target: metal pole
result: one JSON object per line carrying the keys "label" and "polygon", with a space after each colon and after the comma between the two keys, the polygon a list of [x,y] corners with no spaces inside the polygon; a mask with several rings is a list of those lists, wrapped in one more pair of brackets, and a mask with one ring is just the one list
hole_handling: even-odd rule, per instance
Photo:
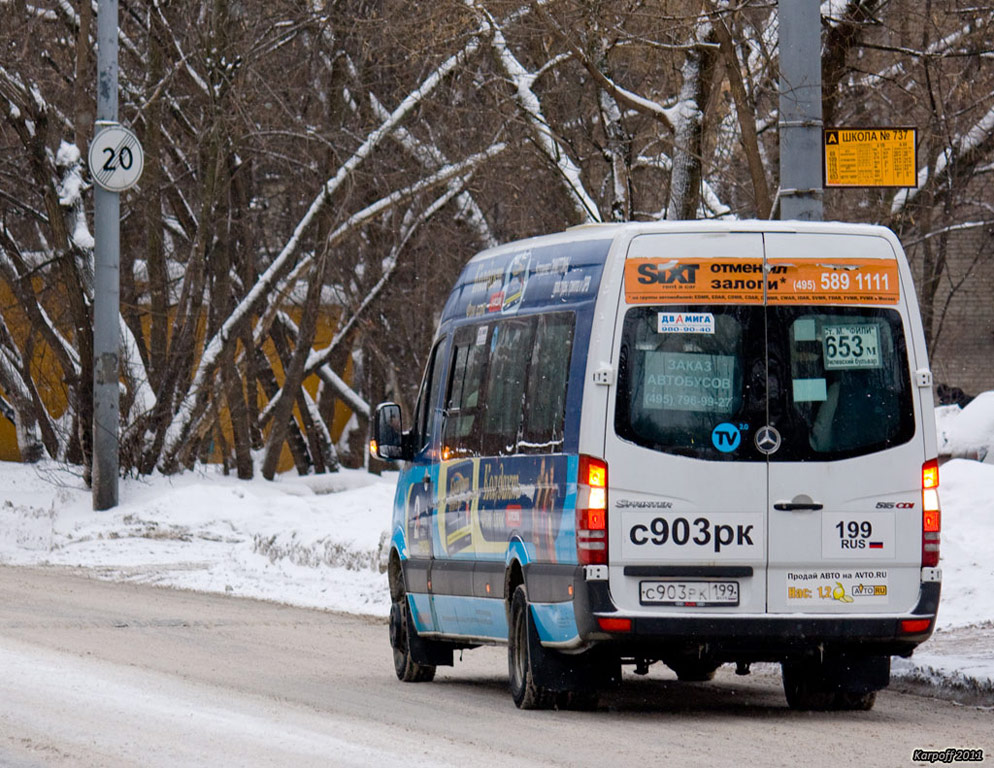
{"label": "metal pole", "polygon": [[[92,474],[93,509],[100,511],[118,505],[119,449],[119,302],[119,248],[120,204],[119,193],[107,191],[94,185],[94,234],[95,238],[94,305],[93,461]],[[98,0],[97,29],[97,132],[108,123],[118,123],[118,0]]]}
{"label": "metal pole", "polygon": [[780,143],[780,219],[819,221],[823,219],[822,188],[821,27],[819,0],[778,0],[780,63],[779,131]]}

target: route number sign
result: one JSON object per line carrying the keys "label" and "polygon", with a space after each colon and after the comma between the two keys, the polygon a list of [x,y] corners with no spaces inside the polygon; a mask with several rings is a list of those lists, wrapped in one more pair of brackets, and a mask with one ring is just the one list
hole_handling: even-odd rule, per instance
{"label": "route number sign", "polygon": [[917,132],[915,128],[892,128],[828,128],[823,131],[824,173],[824,187],[917,187],[916,146]]}
{"label": "route number sign", "polygon": [[88,160],[92,177],[97,185],[110,192],[120,192],[128,189],[136,183],[142,174],[144,159],[142,147],[136,135],[128,129],[118,124],[111,124],[100,130],[94,137],[89,147]]}

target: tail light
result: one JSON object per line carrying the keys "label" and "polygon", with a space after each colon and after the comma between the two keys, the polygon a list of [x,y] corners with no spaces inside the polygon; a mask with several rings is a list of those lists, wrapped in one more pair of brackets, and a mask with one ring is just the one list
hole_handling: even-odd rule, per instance
{"label": "tail light", "polygon": [[934,567],[938,565],[940,545],[941,515],[938,493],[939,479],[939,470],[937,458],[924,463],[922,469],[922,501],[923,511],[922,544],[922,567]]}
{"label": "tail light", "polygon": [[632,620],[628,618],[602,617],[598,617],[597,621],[600,629],[606,632],[631,632],[632,626]]}
{"label": "tail light", "polygon": [[900,629],[902,633],[909,634],[917,634],[928,631],[931,625],[932,619],[927,618],[925,619],[918,619],[902,620],[900,623]]}
{"label": "tail light", "polygon": [[576,541],[578,562],[583,565],[607,564],[607,466],[604,461],[582,454],[579,459],[579,469],[577,483],[576,529]]}

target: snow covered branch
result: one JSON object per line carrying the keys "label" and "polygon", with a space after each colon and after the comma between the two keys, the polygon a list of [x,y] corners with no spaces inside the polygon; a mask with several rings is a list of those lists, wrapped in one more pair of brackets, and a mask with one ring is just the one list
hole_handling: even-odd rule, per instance
{"label": "snow covered branch", "polygon": [[548,122],[542,112],[541,103],[532,88],[536,76],[528,71],[515,56],[508,45],[501,28],[489,13],[475,0],[464,0],[465,4],[476,13],[489,31],[491,45],[495,51],[502,67],[511,82],[518,104],[525,114],[537,143],[549,161],[556,167],[579,217],[582,222],[596,222],[601,220],[599,208],[587,192],[581,178],[581,172],[550,130]]}

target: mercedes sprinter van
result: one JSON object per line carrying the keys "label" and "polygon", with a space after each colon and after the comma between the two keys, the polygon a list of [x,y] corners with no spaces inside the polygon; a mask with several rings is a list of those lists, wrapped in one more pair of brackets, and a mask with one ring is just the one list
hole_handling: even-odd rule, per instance
{"label": "mercedes sprinter van", "polygon": [[390,634],[397,676],[404,681],[430,681],[437,665],[453,664],[453,650],[507,643],[511,692],[518,707],[591,706],[627,663],[641,673],[660,660],[684,680],[706,680],[725,662],[745,673],[753,661],[779,662],[788,705],[802,709],[868,709],[889,679],[891,655],[907,656],[933,632],[940,590],[938,472],[931,376],[911,273],[898,239],[886,228],[864,225],[764,221],[647,223],[585,226],[484,251],[467,263],[445,304],[414,412],[405,426],[396,403],[377,408],[371,450],[382,458],[402,461],[393,513],[388,573],[392,599]]}

